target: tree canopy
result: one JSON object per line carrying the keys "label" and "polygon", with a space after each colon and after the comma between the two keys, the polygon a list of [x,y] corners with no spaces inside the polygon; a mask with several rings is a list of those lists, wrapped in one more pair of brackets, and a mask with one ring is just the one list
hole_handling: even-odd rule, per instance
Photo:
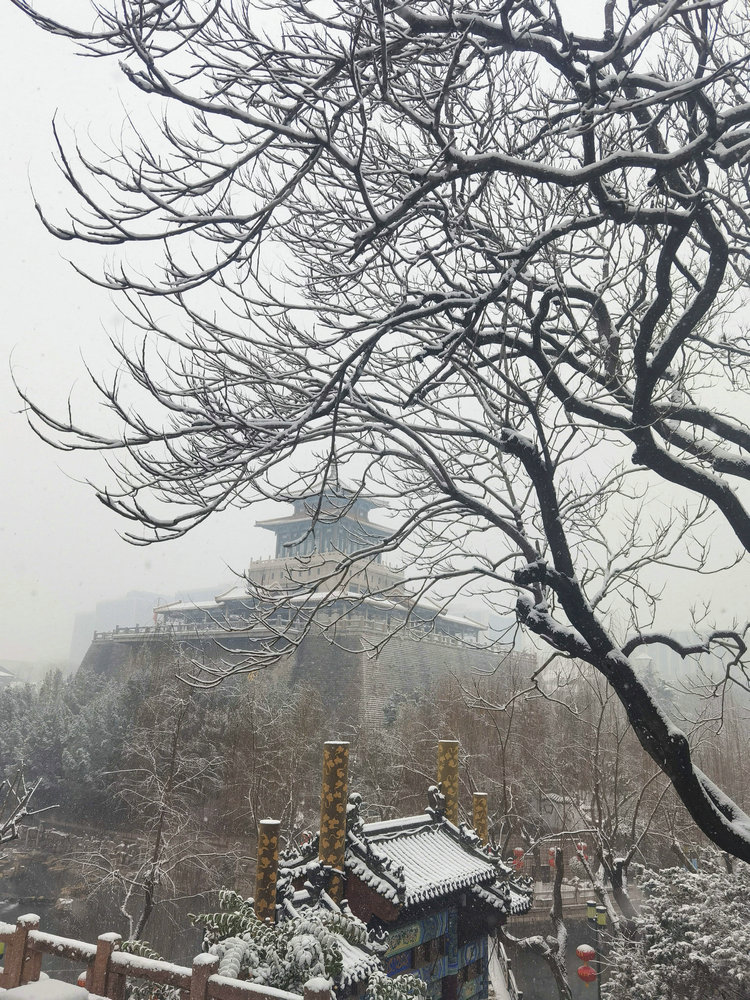
{"label": "tree canopy", "polygon": [[632,654],[659,642],[685,656],[722,652],[726,680],[747,684],[745,626],[704,617],[694,645],[652,628],[667,566],[694,570],[698,597],[702,573],[722,567],[708,543],[712,518],[728,525],[742,553],[750,547],[748,425],[742,414],[750,344],[734,312],[744,304],[750,240],[748,10],[740,0],[608,0],[592,7],[592,34],[570,30],[564,4],[548,0],[306,0],[260,1],[102,0],[90,26],[64,24],[38,4],[12,0],[45,30],[70,38],[91,55],[117,58],[127,80],[151,101],[156,117],[130,115],[118,150],[92,152],[57,135],[59,161],[72,190],[64,216],[42,206],[44,222],[57,237],[102,245],[114,254],[93,279],[121,294],[142,340],[119,345],[119,372],[110,384],[98,383],[112,418],[93,427],[27,400],[35,428],[59,447],[102,450],[114,474],[99,487],[100,500],[133,523],[132,540],[175,538],[228,505],[306,496],[343,482],[387,508],[390,536],[342,559],[310,600],[314,608],[345,581],[352,566],[398,551],[418,590],[481,592],[555,650],[589,663],[613,685],[643,746],[669,777],[699,826],[722,848],[750,861],[750,819],[693,764],[687,739],[657,706],[633,667]]}
{"label": "tree canopy", "polygon": [[644,899],[640,916],[636,920],[638,936],[616,938],[607,957],[607,969],[601,992],[607,1000],[624,1000],[634,995],[649,1000],[694,1000],[709,995],[733,1000],[742,997],[750,970],[747,907],[748,871],[743,865],[734,875],[710,866],[699,873],[677,868],[647,873],[643,883]]}

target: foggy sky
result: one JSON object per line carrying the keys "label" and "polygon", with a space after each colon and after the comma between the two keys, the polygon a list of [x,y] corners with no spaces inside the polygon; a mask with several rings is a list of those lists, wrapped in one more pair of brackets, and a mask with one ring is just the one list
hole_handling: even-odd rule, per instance
{"label": "foggy sky", "polygon": [[[58,242],[46,233],[34,209],[29,179],[45,205],[63,204],[70,197],[53,163],[51,121],[56,109],[61,130],[115,141],[123,111],[122,103],[146,100],[124,86],[116,60],[90,60],[76,56],[72,44],[37,30],[8,2],[0,6],[0,52],[4,98],[0,111],[4,155],[2,303],[0,326],[0,482],[3,490],[0,527],[0,659],[39,661],[67,658],[75,612],[92,610],[98,600],[121,596],[130,590],[150,590],[169,598],[178,589],[230,586],[251,558],[272,553],[271,534],[252,528],[256,513],[236,511],[215,517],[182,540],[138,549],[120,540],[116,516],[101,506],[83,479],[95,479],[100,460],[96,455],[72,456],[58,453],[38,440],[27,426],[9,374],[11,363],[18,381],[39,399],[63,404],[73,383],[86,381],[81,354],[97,374],[112,370],[105,337],[122,323],[107,293],[90,285],[74,273],[66,258],[95,260],[98,252]],[[602,0],[575,1],[576,16],[592,31],[591,10],[601,11]],[[64,12],[89,5],[65,0]],[[669,602],[679,608],[682,595],[672,592]],[[269,516],[266,504],[256,516]]]}
{"label": "foggy sky", "polygon": [[[250,558],[272,553],[272,535],[252,528],[254,517],[243,511],[228,513],[173,544],[136,548],[118,538],[119,521],[98,502],[82,478],[95,478],[101,460],[92,454],[80,457],[58,453],[38,440],[27,426],[9,374],[11,363],[18,381],[42,399],[64,403],[70,385],[85,382],[81,354],[98,373],[110,370],[105,333],[121,321],[107,293],[91,286],[73,272],[65,258],[79,258],[79,249],[56,241],[44,229],[34,209],[29,178],[45,205],[70,197],[52,161],[51,121],[56,109],[62,130],[71,125],[85,138],[89,121],[94,135],[116,135],[123,111],[118,92],[121,75],[115,61],[77,58],[69,42],[43,34],[6,2],[0,6],[0,54],[4,98],[0,111],[0,133],[3,139],[3,174],[2,317],[0,321],[0,477],[2,501],[0,523],[0,659],[29,660],[67,659],[75,612],[91,610],[99,599],[122,596],[129,590],[149,590],[171,597],[178,588],[231,586]],[[65,14],[75,6],[66,0]]]}

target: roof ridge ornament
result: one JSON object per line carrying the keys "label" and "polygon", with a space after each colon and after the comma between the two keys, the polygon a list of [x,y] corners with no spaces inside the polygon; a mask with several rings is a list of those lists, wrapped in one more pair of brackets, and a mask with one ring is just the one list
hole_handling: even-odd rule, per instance
{"label": "roof ridge ornament", "polygon": [[428,803],[427,812],[436,820],[441,821],[445,819],[446,809],[446,798],[442,790],[442,782],[429,786],[427,791]]}
{"label": "roof ridge ornament", "polygon": [[481,839],[474,829],[462,821],[459,825],[459,841],[471,847],[480,852],[484,853],[484,846]]}
{"label": "roof ridge ornament", "polygon": [[360,838],[364,837],[365,825],[362,816],[362,809],[363,803],[362,796],[356,792],[352,792],[348,795],[346,813],[346,820],[347,832],[352,834]]}

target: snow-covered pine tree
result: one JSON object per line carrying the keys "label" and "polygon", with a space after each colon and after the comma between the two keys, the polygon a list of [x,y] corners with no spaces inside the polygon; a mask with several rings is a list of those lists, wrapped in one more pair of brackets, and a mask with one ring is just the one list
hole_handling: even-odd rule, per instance
{"label": "snow-covered pine tree", "polygon": [[637,936],[631,939],[622,936],[615,940],[608,956],[608,969],[602,982],[602,997],[611,1000],[700,1000],[710,997],[737,1000],[747,997],[750,980],[750,868],[742,864],[733,875],[718,866],[693,873],[681,868],[668,869],[649,873],[642,883],[644,898],[640,913],[636,920]]}
{"label": "snow-covered pine tree", "polygon": [[265,923],[255,916],[252,899],[245,899],[231,889],[220,892],[220,910],[216,913],[197,915],[194,920],[205,927],[204,947],[220,959],[219,974],[242,979],[302,994],[306,982],[315,977],[324,977],[340,988],[345,977],[342,946],[344,942],[362,951],[362,977],[367,979],[366,996],[369,1000],[413,1000],[426,997],[425,984],[414,976],[402,976],[394,980],[385,975],[375,952],[384,950],[364,923],[352,914],[345,905],[338,907],[323,894],[314,903],[297,908],[285,904],[282,919],[275,924]]}

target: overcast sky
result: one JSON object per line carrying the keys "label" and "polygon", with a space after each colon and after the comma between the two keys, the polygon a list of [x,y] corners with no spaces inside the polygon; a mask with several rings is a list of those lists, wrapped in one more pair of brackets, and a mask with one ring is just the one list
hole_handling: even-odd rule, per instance
{"label": "overcast sky", "polygon": [[154,591],[169,597],[180,588],[225,586],[235,581],[229,567],[241,571],[252,556],[271,553],[273,539],[269,533],[253,529],[249,513],[231,512],[194,531],[187,539],[165,545],[136,549],[118,538],[118,520],[97,502],[90,488],[70,477],[94,475],[97,459],[89,454],[84,461],[57,453],[38,440],[26,425],[10,376],[11,363],[18,380],[44,398],[63,400],[74,380],[83,380],[82,353],[97,371],[107,371],[106,330],[116,327],[118,316],[108,297],[75,275],[65,257],[72,248],[49,237],[35,213],[29,178],[47,204],[68,197],[52,163],[51,118],[57,109],[60,124],[74,126],[84,136],[91,122],[95,135],[116,134],[122,111],[118,90],[121,75],[115,61],[87,60],[74,56],[71,44],[38,31],[6,0],[0,6],[0,61],[4,99],[0,107],[0,134],[3,138],[2,314],[0,320],[0,482],[2,509],[0,528],[0,659],[42,660],[67,658],[75,612],[91,610],[99,599],[121,596],[131,589]]}
{"label": "overcast sky", "polygon": [[[59,125],[87,138],[116,137],[123,112],[122,103],[144,99],[124,86],[115,60],[89,60],[76,56],[70,43],[39,32],[6,0],[0,7],[0,61],[4,98],[0,110],[4,155],[2,314],[0,322],[0,482],[3,494],[0,532],[0,659],[39,661],[67,658],[75,612],[92,610],[98,600],[120,596],[131,590],[151,590],[168,598],[178,589],[224,587],[252,557],[271,554],[272,536],[252,527],[254,516],[242,511],[218,516],[180,541],[137,549],[120,540],[118,520],[98,503],[82,478],[95,477],[97,457],[60,455],[38,440],[26,425],[10,376],[11,365],[19,382],[39,398],[63,403],[72,384],[85,378],[81,355],[98,374],[111,370],[105,334],[116,330],[120,319],[108,296],[75,275],[66,259],[68,251],[80,260],[79,249],[58,242],[46,233],[34,210],[30,180],[46,205],[62,204],[68,195],[53,163],[51,121],[57,111]],[[601,0],[571,0],[578,23],[593,31]],[[65,0],[66,13],[86,1]],[[270,514],[267,506],[257,516]]]}

